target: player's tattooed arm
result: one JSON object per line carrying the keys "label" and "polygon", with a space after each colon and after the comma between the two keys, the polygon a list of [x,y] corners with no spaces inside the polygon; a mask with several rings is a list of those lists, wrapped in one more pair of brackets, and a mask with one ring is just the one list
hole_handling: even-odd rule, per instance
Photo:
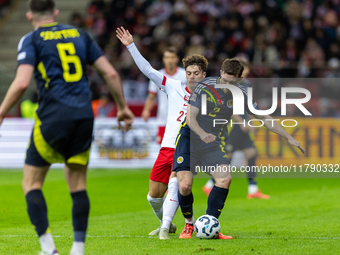
{"label": "player's tattooed arm", "polygon": [[216,136],[210,133],[205,132],[199,125],[196,118],[199,113],[199,108],[196,107],[190,104],[188,104],[186,120],[187,124],[191,130],[195,132],[200,138],[200,139],[206,143],[210,143],[216,140]]}
{"label": "player's tattooed arm", "polygon": [[136,64],[142,73],[155,83],[159,88],[164,89],[163,78],[163,74],[158,71],[152,67],[150,63],[141,55],[136,46],[133,42],[133,38],[129,31],[124,29],[122,26],[121,28],[117,28],[116,33],[117,38],[127,47]]}
{"label": "player's tattooed arm", "polygon": [[263,115],[265,116],[257,115],[253,115],[258,119],[259,119],[263,120],[264,124],[268,129],[277,134],[281,136],[287,140],[289,144],[298,148],[299,148],[302,153],[305,154],[305,150],[302,147],[299,142],[286,132],[284,128],[278,123],[269,115]]}

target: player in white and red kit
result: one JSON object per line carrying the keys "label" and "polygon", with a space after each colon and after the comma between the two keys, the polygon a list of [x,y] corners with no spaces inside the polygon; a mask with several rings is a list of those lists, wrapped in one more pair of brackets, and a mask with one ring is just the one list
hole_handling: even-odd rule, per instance
{"label": "player in white and red kit", "polygon": [[[168,95],[162,90],[150,79],[149,86],[149,94],[144,107],[142,114],[143,119],[146,121],[148,120],[157,95],[158,101],[157,119],[159,124],[158,128],[158,132],[156,137],[157,143],[162,145],[159,155],[152,169],[149,182],[149,189],[148,200],[151,206],[155,204],[154,200],[156,200],[156,210],[161,202],[164,194],[164,190],[166,190],[169,179],[169,172],[172,170],[167,168],[172,167],[168,163],[171,159],[173,153],[168,151],[168,145],[162,143],[166,127],[168,112]],[[185,69],[177,66],[179,61],[178,52],[175,47],[169,47],[164,50],[162,61],[164,65],[163,69],[159,70],[160,73],[168,78],[181,81],[184,84],[186,84],[186,78]],[[158,234],[158,229],[149,234]],[[175,231],[174,227],[170,230]]]}
{"label": "player in white and red kit", "polygon": [[[159,180],[154,183],[157,185],[150,185],[148,200],[158,218],[162,223],[161,227],[151,232],[150,235],[155,235],[159,234],[160,239],[169,239],[168,233],[174,233],[176,227],[172,224],[172,220],[178,207],[178,183],[175,171],[172,174],[172,167],[173,157],[176,139],[181,123],[184,119],[187,111],[187,103],[192,92],[195,88],[198,82],[205,77],[208,62],[202,55],[193,55],[183,59],[184,68],[186,73],[187,85],[178,80],[168,78],[160,72],[154,69],[146,59],[141,55],[133,42],[133,38],[129,32],[123,28],[118,28],[116,32],[119,39],[127,47],[139,69],[163,91],[167,95],[168,101],[168,113],[165,131],[160,151],[151,173],[150,179],[155,178]],[[163,215],[163,196],[168,188],[168,194],[164,203],[164,218]],[[157,194],[153,197],[149,194]],[[172,179],[169,180],[170,174]]]}
{"label": "player in white and red kit", "polygon": [[[161,144],[164,135],[167,119],[168,105],[167,94],[160,90],[154,82],[150,81],[149,84],[149,91],[147,99],[145,103],[143,111],[141,115],[144,120],[147,122],[151,114],[151,111],[157,98],[158,98],[157,121],[159,124],[158,128],[158,132],[156,138],[158,144]],[[186,83],[186,77],[184,68],[178,67],[179,58],[177,49],[174,47],[169,47],[164,50],[162,59],[163,65],[164,63],[164,68],[160,69],[159,71],[168,78],[179,80],[183,83]]]}

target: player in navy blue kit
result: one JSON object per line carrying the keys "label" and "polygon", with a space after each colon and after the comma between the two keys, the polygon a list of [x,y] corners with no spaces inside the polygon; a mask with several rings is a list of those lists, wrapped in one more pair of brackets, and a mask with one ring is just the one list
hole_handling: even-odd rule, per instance
{"label": "player in navy blue kit", "polygon": [[74,240],[70,255],[84,255],[84,245],[87,227],[89,210],[89,201],[86,189],[86,175],[93,130],[93,113],[91,105],[92,94],[89,89],[86,68],[87,64],[93,65],[106,81],[115,99],[118,110],[117,115],[118,121],[125,121],[125,129],[128,130],[133,120],[133,115],[126,105],[119,75],[103,55],[97,44],[82,30],[71,26],[55,23],[58,13],[53,0],[29,0],[29,10],[26,15],[35,30],[22,37],[18,46],[18,65],[16,76],[9,89],[0,108],[0,124],[10,109],[17,103],[28,87],[33,73],[36,80],[39,92],[39,106],[36,112],[35,122],[28,148],[24,167],[23,190],[26,198],[28,215],[38,234],[42,250],[40,254],[58,254],[49,227],[46,203],[41,189],[46,175],[51,164],[59,162],[65,164],[65,176],[73,202],[72,213],[72,220],[74,232]]}
{"label": "player in navy blue kit", "polygon": [[[187,223],[179,238],[191,238],[194,227],[193,208],[192,209],[193,199],[192,189],[193,177],[199,167],[200,171],[207,171],[214,178],[215,184],[208,198],[208,204],[206,214],[219,218],[227,197],[232,178],[228,167],[230,163],[225,150],[228,133],[227,132],[227,124],[214,125],[214,120],[230,120],[233,113],[233,97],[230,91],[226,88],[215,88],[216,84],[225,84],[237,86],[243,93],[245,105],[245,109],[251,114],[247,105],[247,94],[243,86],[238,83],[241,77],[243,70],[242,64],[236,59],[226,59],[223,63],[220,71],[221,77],[206,78],[199,82],[189,100],[188,111],[186,119],[182,124],[177,138],[173,164],[173,170],[177,172],[179,187],[179,204],[181,207],[182,213]],[[304,150],[296,140],[291,136],[276,122],[269,115],[261,116],[260,115],[255,117],[262,120],[269,119],[274,121],[264,121],[265,126],[274,132],[287,139],[288,143],[300,149],[304,154]],[[201,108],[202,103],[200,99],[204,96],[207,99],[206,109]],[[219,233],[217,239],[232,239],[232,237]],[[252,107],[259,109],[255,101]]]}
{"label": "player in navy blue kit", "polygon": [[[256,165],[257,151],[254,142],[254,136],[253,132],[254,128],[247,125],[234,125],[228,129],[230,133],[227,140],[225,149],[227,153],[228,158],[231,160],[234,152],[238,150],[242,150],[245,156],[247,161],[247,165],[251,168]],[[269,199],[270,196],[262,193],[259,189],[257,183],[255,170],[247,172],[248,182],[248,190],[247,199],[257,198],[264,199]],[[241,82],[245,89],[251,86],[249,80],[246,78],[249,72],[249,61],[244,58],[235,58],[240,61],[244,68],[242,75],[242,82]],[[203,192],[208,196],[212,189],[214,185],[214,180],[212,177],[205,185],[203,188]],[[248,114],[243,115],[236,115],[232,117],[236,122],[241,123],[246,119],[248,120]]]}

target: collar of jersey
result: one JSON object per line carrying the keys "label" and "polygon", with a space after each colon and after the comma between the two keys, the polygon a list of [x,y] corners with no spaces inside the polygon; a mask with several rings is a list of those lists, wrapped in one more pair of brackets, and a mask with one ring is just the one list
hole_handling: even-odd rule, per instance
{"label": "collar of jersey", "polygon": [[41,25],[40,27],[50,27],[54,26],[58,24],[58,22],[52,22],[54,23],[49,23]]}

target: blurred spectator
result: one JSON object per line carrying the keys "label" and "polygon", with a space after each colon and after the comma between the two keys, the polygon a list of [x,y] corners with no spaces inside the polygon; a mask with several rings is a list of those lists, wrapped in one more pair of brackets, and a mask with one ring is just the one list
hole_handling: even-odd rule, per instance
{"label": "blurred spectator", "polygon": [[110,93],[108,92],[102,92],[99,99],[95,100],[92,101],[92,105],[94,116],[95,118],[106,117],[113,117],[114,115],[114,105],[112,101],[111,100]]}
{"label": "blurred spectator", "polygon": [[0,0],[0,18],[4,15],[12,1],[13,0]]}
{"label": "blurred spectator", "polygon": [[[136,68],[129,53],[117,40],[115,36],[115,30],[117,26],[124,26],[134,34],[135,41],[142,53],[152,64],[156,69],[161,67],[160,61],[163,50],[168,46],[175,46],[180,50],[179,55],[183,57],[190,54],[203,54],[209,59],[209,66],[207,75],[217,76],[223,59],[241,55],[245,57],[252,63],[250,77],[329,78],[338,78],[340,74],[340,28],[339,24],[340,10],[338,0],[313,1],[309,0],[254,0],[157,0],[113,0],[109,1],[95,0],[89,2],[85,22],[87,28],[97,40],[107,56],[123,77],[125,89],[129,96],[129,100],[134,103],[144,101],[147,94],[147,81]],[[319,93],[312,95],[317,105],[318,97],[329,98],[331,107],[338,110],[339,104],[333,105],[335,94],[340,92],[340,82],[322,81],[312,90]],[[98,99],[98,93],[101,89],[101,83],[95,75],[90,77],[91,87]],[[261,95],[267,96],[266,101],[270,100],[272,85],[267,84],[261,88]],[[81,27],[84,22],[79,16],[73,15],[71,23]],[[321,103],[322,108],[327,104]]]}
{"label": "blurred spectator", "polygon": [[152,27],[157,25],[162,21],[167,19],[171,16],[172,12],[172,6],[170,2],[166,0],[157,0],[159,1],[154,1],[152,5],[148,8],[147,13],[148,18],[147,19],[147,24]]}
{"label": "blurred spectator", "polygon": [[74,12],[73,14],[72,12],[71,18],[69,23],[71,24],[69,25],[75,26],[81,28],[86,28],[86,24],[84,19],[82,15],[83,14],[77,13],[79,12]]}

